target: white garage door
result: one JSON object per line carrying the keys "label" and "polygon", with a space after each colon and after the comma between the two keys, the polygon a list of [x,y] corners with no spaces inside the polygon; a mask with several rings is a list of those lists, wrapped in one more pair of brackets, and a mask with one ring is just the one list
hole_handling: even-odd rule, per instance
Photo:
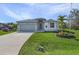
{"label": "white garage door", "polygon": [[20,23],[20,31],[24,31],[28,32],[35,31],[35,23]]}

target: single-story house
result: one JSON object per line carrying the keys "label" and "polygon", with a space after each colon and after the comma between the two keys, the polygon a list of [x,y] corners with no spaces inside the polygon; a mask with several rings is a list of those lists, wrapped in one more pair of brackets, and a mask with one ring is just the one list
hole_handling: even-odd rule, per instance
{"label": "single-story house", "polygon": [[57,25],[57,21],[52,20],[48,20],[39,18],[40,19],[29,19],[25,20],[17,21],[17,31],[20,32],[34,32],[47,31],[57,31],[58,29]]}

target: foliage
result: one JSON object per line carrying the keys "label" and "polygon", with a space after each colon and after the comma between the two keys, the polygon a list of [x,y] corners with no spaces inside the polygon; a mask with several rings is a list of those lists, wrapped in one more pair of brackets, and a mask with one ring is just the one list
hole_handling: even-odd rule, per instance
{"label": "foliage", "polygon": [[17,26],[17,24],[13,23],[8,23],[4,24],[6,23],[1,23],[3,26],[0,27],[0,30],[7,31],[11,31],[16,30]]}
{"label": "foliage", "polygon": [[17,24],[13,23],[8,23],[9,28],[10,27],[14,29],[12,30],[16,30],[17,26]]}
{"label": "foliage", "polygon": [[56,34],[58,37],[67,38],[71,39],[72,38],[76,38],[73,33],[67,32],[60,32]]}
{"label": "foliage", "polygon": [[[79,10],[78,9],[73,9],[70,11],[70,14],[69,14],[69,21],[68,22],[69,22],[69,25],[72,25],[70,26],[72,28],[75,29],[75,25],[77,29],[77,26],[79,25]],[[77,25],[77,26],[76,25]],[[74,27],[73,26],[74,26]]]}
{"label": "foliage", "polygon": [[70,15],[69,16],[73,19],[79,19],[78,15],[79,17],[79,10],[77,9],[73,9],[70,11]]}
{"label": "foliage", "polygon": [[62,32],[57,33],[57,36],[64,37],[65,33],[61,31]]}
{"label": "foliage", "polygon": [[72,29],[79,30],[79,24],[78,26],[76,25],[77,26],[73,25],[72,28]]}
{"label": "foliage", "polygon": [[64,25],[65,25],[64,21],[65,19],[66,21],[65,16],[59,16],[58,19],[58,25],[61,30],[64,30]]}

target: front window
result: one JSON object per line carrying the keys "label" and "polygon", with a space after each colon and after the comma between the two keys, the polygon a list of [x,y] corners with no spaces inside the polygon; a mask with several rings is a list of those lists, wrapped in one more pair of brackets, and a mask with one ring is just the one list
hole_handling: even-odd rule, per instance
{"label": "front window", "polygon": [[54,23],[50,23],[50,28],[54,28]]}

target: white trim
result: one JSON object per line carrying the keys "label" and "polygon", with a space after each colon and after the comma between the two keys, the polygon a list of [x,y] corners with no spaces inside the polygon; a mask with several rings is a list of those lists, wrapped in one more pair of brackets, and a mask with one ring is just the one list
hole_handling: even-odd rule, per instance
{"label": "white trim", "polygon": [[37,22],[35,25],[35,32],[37,32]]}

